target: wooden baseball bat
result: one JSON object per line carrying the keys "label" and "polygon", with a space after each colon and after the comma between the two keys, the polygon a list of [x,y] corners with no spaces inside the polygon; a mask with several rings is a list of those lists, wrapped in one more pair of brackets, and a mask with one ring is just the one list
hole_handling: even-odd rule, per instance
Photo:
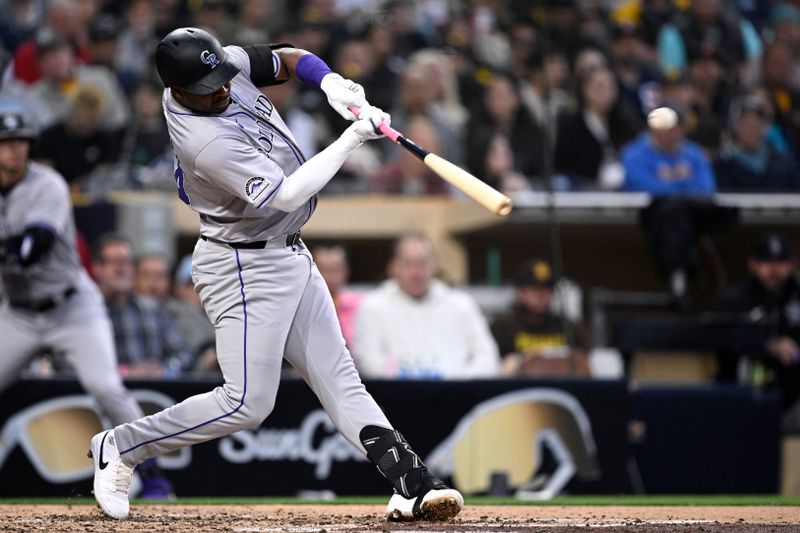
{"label": "wooden baseball bat", "polygon": [[[503,217],[508,215],[512,208],[512,202],[510,198],[498,191],[468,172],[443,158],[422,148],[385,123],[381,123],[378,128],[386,137],[400,145],[422,160],[426,166],[443,179],[461,191],[477,203],[496,215]],[[360,110],[356,108],[349,108],[357,117]]]}

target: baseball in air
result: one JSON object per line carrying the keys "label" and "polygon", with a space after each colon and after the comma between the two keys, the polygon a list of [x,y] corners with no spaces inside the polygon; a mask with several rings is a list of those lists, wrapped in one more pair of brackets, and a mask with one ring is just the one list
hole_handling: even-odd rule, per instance
{"label": "baseball in air", "polygon": [[647,120],[648,127],[655,130],[665,130],[670,129],[676,126],[678,122],[678,116],[675,110],[667,107],[653,109],[648,115]]}

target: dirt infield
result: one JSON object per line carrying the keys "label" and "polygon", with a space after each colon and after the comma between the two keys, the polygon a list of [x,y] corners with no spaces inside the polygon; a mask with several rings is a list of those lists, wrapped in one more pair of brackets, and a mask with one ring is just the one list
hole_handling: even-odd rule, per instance
{"label": "dirt infield", "polygon": [[719,507],[700,506],[696,507],[641,506],[629,507],[595,506],[468,506],[456,520],[442,523],[389,523],[382,517],[381,506],[361,505],[206,505],[133,505],[130,520],[120,522],[104,517],[98,508],[84,505],[0,505],[0,531],[17,533],[40,532],[148,532],[153,531],[174,533],[195,532],[262,532],[321,533],[367,531],[397,532],[412,531],[418,533],[428,531],[550,532],[565,533],[597,528],[603,531],[638,532],[774,532],[779,533],[800,531],[800,507],[745,506]]}

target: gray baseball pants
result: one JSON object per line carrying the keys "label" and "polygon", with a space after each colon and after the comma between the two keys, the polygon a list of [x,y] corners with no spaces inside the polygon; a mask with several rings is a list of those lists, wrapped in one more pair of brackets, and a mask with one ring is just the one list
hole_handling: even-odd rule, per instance
{"label": "gray baseball pants", "polygon": [[119,375],[112,326],[99,290],[87,277],[83,276],[77,285],[75,294],[49,311],[33,312],[13,308],[7,302],[0,305],[0,342],[2,346],[0,360],[0,392],[18,378],[21,370],[31,359],[45,348],[63,352],[82,386],[93,397],[113,425],[117,425],[143,417],[141,409],[125,388]]}
{"label": "gray baseball pants", "polygon": [[305,245],[287,246],[285,235],[268,241],[264,249],[234,249],[224,244],[199,239],[193,254],[193,279],[205,310],[216,329],[217,356],[225,383],[209,392],[191,397],[168,409],[115,428],[115,438],[124,462],[132,466],[145,460],[185,446],[206,441],[260,425],[273,409],[281,375],[282,358],[286,358],[316,394],[335,426],[351,444],[366,455],[358,433],[369,424],[392,429],[385,416],[361,382],[340,330],[331,296]]}

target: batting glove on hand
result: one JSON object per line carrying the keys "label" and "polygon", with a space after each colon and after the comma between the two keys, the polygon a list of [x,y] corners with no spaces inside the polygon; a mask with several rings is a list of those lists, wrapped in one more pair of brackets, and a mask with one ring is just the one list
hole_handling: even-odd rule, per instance
{"label": "batting glove on hand", "polygon": [[334,73],[330,73],[323,76],[320,86],[321,90],[326,94],[329,105],[344,118],[350,121],[355,121],[356,117],[348,108],[352,107],[361,108],[368,106],[363,88],[360,84],[356,83],[351,80],[342,78],[339,74]]}
{"label": "batting glove on hand", "polygon": [[380,109],[370,105],[366,105],[360,109],[358,120],[351,125],[348,130],[355,134],[360,142],[382,138],[385,135],[379,131],[378,127],[382,122],[389,126],[391,122],[391,116]]}

